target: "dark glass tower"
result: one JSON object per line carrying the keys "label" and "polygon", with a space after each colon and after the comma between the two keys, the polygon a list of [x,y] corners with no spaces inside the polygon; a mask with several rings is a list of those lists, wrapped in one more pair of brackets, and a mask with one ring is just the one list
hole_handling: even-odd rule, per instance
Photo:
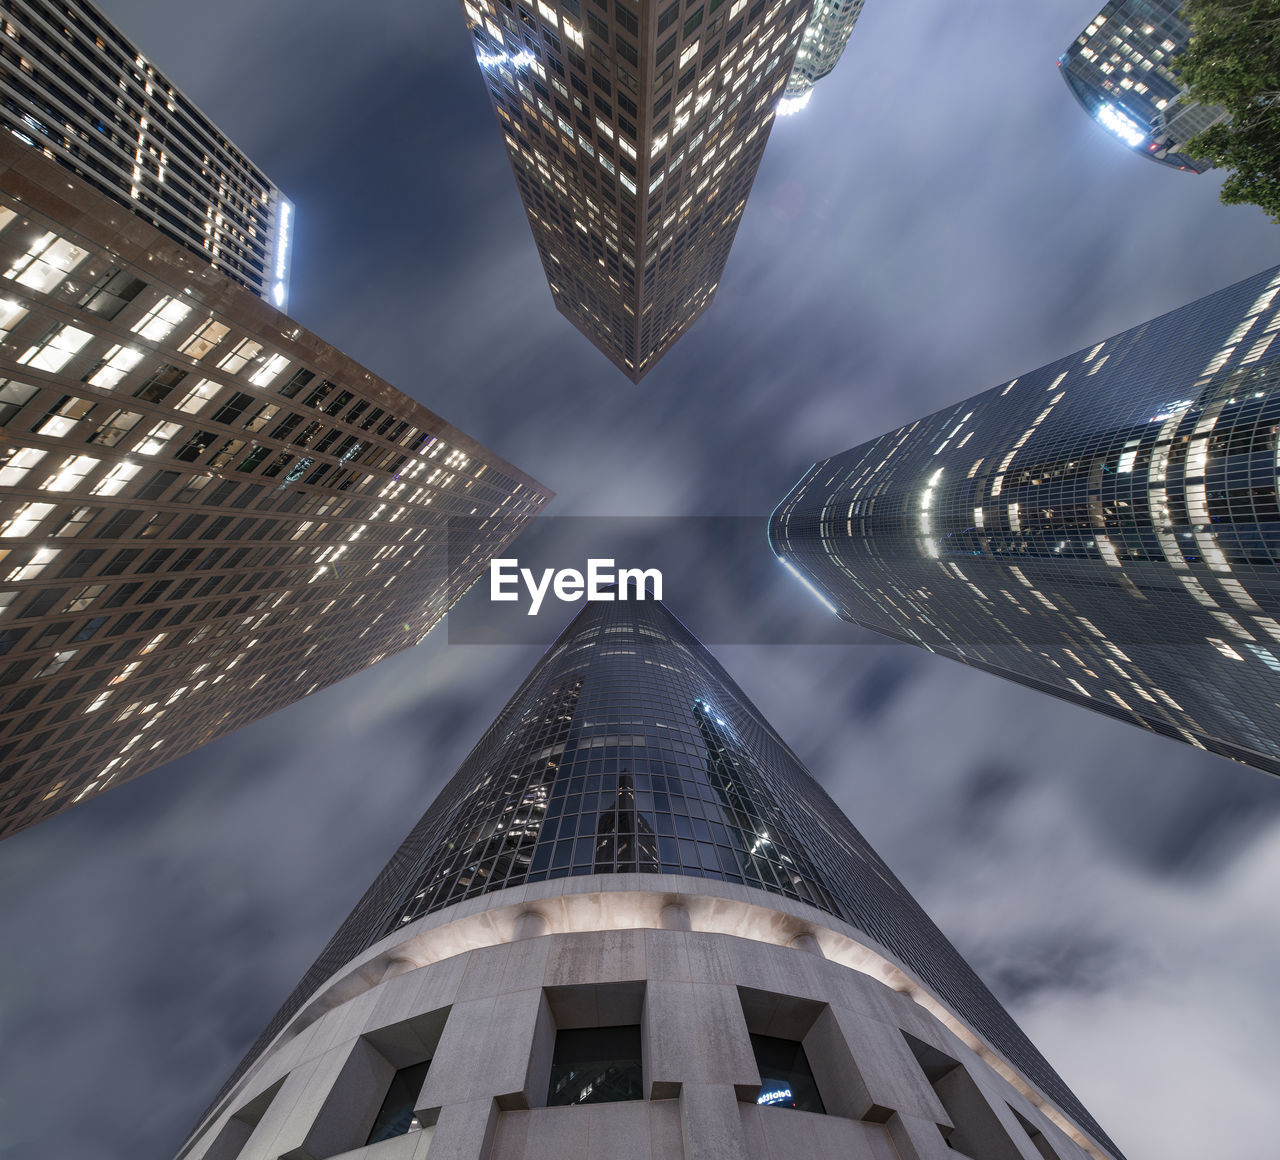
{"label": "dark glass tower", "polygon": [[[823,967],[908,1007],[887,1046],[909,1084],[927,1080],[937,1062],[911,1045],[929,1018],[960,1038],[932,1044],[955,1069],[961,1040],[983,1057],[984,1082],[1008,1090],[1003,1103],[943,1101],[950,1117],[934,1112],[922,1145],[902,1156],[949,1155],[936,1127],[982,1156],[1018,1156],[1009,1134],[1058,1141],[1045,1156],[1120,1156],[1105,1134],[933,923],[707,650],[658,602],[588,603],[533,670],[350,915],[237,1070],[183,1156],[217,1156],[218,1132],[252,1130],[245,1160],[316,1138],[344,1116],[355,1116],[324,1148],[361,1139],[385,1086],[358,1098],[340,1077],[327,1101],[298,1079],[308,1105],[328,1108],[295,1128],[262,1127],[262,1100],[292,1081],[326,1019],[353,1019],[348,1003],[377,1013],[362,1042],[402,1042],[383,1025],[393,1007],[417,1029],[421,1056],[444,1056],[467,984],[425,1032],[433,972],[454,972],[458,953],[515,954],[530,934],[547,935],[550,959],[512,959],[496,974],[506,994],[527,996],[541,986],[557,1029],[603,1026],[587,1044],[556,1040],[555,1092],[570,1058],[609,1059],[609,1090],[640,1082],[651,1100],[685,1099],[685,1149],[704,1094],[687,1072],[664,1077],[661,1056],[679,1018],[662,1012],[661,938],[703,938],[688,954],[717,956],[715,1003],[730,1003],[715,1025],[742,1027],[738,1048],[750,1058],[747,1030],[769,1049],[732,1086],[751,1109],[780,1100],[775,1055],[794,1054],[804,1026],[818,1027],[822,999],[772,996],[771,1004],[806,1004],[793,1023],[760,1017],[757,991],[793,987],[787,976],[813,960],[796,947],[815,947]],[[858,1121],[857,1133],[892,1132],[913,1119],[901,1096],[881,1096],[852,1111],[840,1094],[849,1084],[820,1042],[804,1037],[793,1084],[823,1089],[815,1110]],[[489,1139],[495,1155],[508,1155],[500,1113],[538,1115],[549,1056],[533,1031],[532,1047],[515,1049],[522,1094],[495,1088]],[[410,1104],[421,1123],[446,1125],[451,1101],[436,1091],[446,1080],[435,1064],[420,1098]],[[758,957],[781,954],[781,973],[766,987]],[[415,976],[409,1006],[397,1007],[389,990]],[[636,933],[649,949],[628,968],[625,945]],[[627,1026],[645,1020],[643,1069]],[[519,1042],[521,1019],[513,1014],[497,1038]],[[980,1151],[980,1119],[1003,1149]],[[458,1037],[471,1053],[483,1049],[475,1031]],[[585,1009],[564,994],[595,988]],[[349,1075],[350,1058],[327,1065],[332,1074]],[[614,1048],[598,1042],[605,1031],[618,1031]],[[632,990],[647,987],[642,1009]],[[411,1060],[385,1055],[399,1069]],[[349,1111],[362,1101],[365,1119]]]}
{"label": "dark glass tower", "polygon": [[815,465],[775,511],[769,529],[775,552],[830,599],[847,620],[1273,773],[1280,773],[1280,516],[1276,488],[1280,377],[1275,340],[1280,331],[1280,274],[1277,267]]}
{"label": "dark glass tower", "polygon": [[1181,15],[1182,0],[1110,0],[1058,60],[1062,75],[1073,96],[1096,121],[1136,152],[1170,167],[1202,173],[1210,165],[1188,155],[1181,148],[1186,141],[1226,116],[1222,108],[1190,101],[1172,65],[1177,55],[1186,50],[1192,31]]}

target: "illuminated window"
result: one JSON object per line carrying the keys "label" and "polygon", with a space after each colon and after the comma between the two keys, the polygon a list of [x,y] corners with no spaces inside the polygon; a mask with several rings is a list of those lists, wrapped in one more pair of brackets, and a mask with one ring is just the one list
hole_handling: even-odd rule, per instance
{"label": "illuminated window", "polygon": [[182,430],[181,424],[176,422],[161,422],[152,427],[142,442],[136,448],[137,453],[144,455],[155,455],[160,453],[174,436]]}
{"label": "illuminated window", "polygon": [[7,299],[0,299],[0,341],[7,339],[12,330],[26,317],[28,310],[18,303]]}
{"label": "illuminated window", "polygon": [[191,414],[199,413],[221,388],[220,384],[208,379],[203,379],[198,381],[176,405],[176,409]]}
{"label": "illuminated window", "polygon": [[0,528],[0,537],[18,537],[31,534],[43,519],[54,509],[55,505],[46,503],[28,502],[19,505],[7,521]]}
{"label": "illuminated window", "polygon": [[87,257],[88,251],[65,240],[50,232],[43,235],[6,271],[5,278],[16,280],[19,284],[43,293],[50,292]]}
{"label": "illuminated window", "polygon": [[261,387],[269,386],[283,371],[290,361],[284,356],[277,353],[268,357],[261,367],[250,376],[249,380],[253,385]]}
{"label": "illuminated window", "polygon": [[31,469],[45,457],[46,451],[31,448],[18,448],[5,455],[0,452],[0,486],[13,486],[21,482]]}
{"label": "illuminated window", "polygon": [[69,325],[64,325],[53,329],[38,343],[27,350],[18,360],[20,364],[55,373],[61,371],[76,353],[82,349],[93,337],[91,333]]}
{"label": "illuminated window", "polygon": [[59,671],[76,655],[79,650],[72,649],[57,652],[51,660],[41,669],[37,672],[36,677],[41,678],[52,675]]}
{"label": "illuminated window", "polygon": [[171,297],[163,297],[130,329],[146,340],[157,342],[167,337],[190,313],[191,307]]}
{"label": "illuminated window", "polygon": [[143,356],[142,352],[134,348],[114,345],[107,354],[90,372],[85,380],[92,385],[111,390],[140,362]]}
{"label": "illuminated window", "polygon": [[63,396],[59,401],[34,428],[36,434],[53,437],[62,437],[75,430],[77,423],[84,419],[94,408],[95,404],[91,400],[83,399],[73,396]]}
{"label": "illuminated window", "polygon": [[36,550],[28,562],[15,568],[7,575],[6,579],[12,581],[20,581],[34,578],[40,575],[59,554],[59,550],[42,548]]}
{"label": "illuminated window", "polygon": [[213,319],[209,319],[201,326],[179,347],[180,351],[194,360],[200,360],[211,350],[218,345],[229,332],[229,327]]}
{"label": "illuminated window", "polygon": [[108,472],[92,489],[92,494],[108,496],[118,494],[127,484],[130,480],[142,470],[142,465],[123,463],[114,466]]}

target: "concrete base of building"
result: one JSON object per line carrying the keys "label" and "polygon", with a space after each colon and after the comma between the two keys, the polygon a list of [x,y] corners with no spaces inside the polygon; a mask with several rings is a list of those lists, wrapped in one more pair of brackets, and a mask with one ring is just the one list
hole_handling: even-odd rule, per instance
{"label": "concrete base of building", "polygon": [[[186,1143],[179,1160],[517,1160],[957,1160],[1107,1160],[1109,1156],[920,985],[873,939],[824,913],[752,888],[682,877],[613,874],[562,879],[488,894],[425,917],[372,947],[326,982]],[[642,1055],[640,1099],[547,1107],[558,1032],[638,1024]],[[801,1043],[826,1113],[758,1103],[762,1082],[752,1035]],[[429,1060],[409,1131],[377,1143],[366,1143],[396,1073]]]}

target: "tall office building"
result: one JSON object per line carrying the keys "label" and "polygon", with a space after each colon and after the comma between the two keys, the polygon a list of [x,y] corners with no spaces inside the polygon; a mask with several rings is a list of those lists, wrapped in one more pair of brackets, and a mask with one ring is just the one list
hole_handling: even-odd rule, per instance
{"label": "tall office building", "polygon": [[1181,0],[1110,0],[1059,59],[1059,67],[1070,91],[1092,117],[1136,152],[1168,166],[1200,173],[1212,166],[1181,151],[1185,141],[1227,116],[1223,109],[1190,101],[1170,62],[1187,48],[1191,35],[1190,26],[1180,17]]}
{"label": "tall office building", "polygon": [[778,108],[779,114],[795,112],[806,105],[816,82],[828,75],[839,61],[863,6],[863,0],[816,0],[784,91],[784,97]]}
{"label": "tall office building", "polygon": [[830,600],[847,620],[1270,772],[1280,773],[1280,512],[1277,502],[1277,431],[1280,427],[1280,305],[1277,267],[815,465],[775,511],[769,528],[774,551]]}
{"label": "tall office building", "polygon": [[639,381],[711,303],[721,277],[813,0],[466,0],[462,0],[475,47],[556,307],[633,381]]}
{"label": "tall office building", "polygon": [[293,207],[270,180],[94,6],[82,0],[0,0],[0,125],[16,139],[38,149],[239,283],[284,309],[287,302]]}
{"label": "tall office building", "polygon": [[414,644],[550,496],[543,488],[455,429],[38,153],[5,135],[0,138],[0,680],[0,837],[15,831]]}
{"label": "tall office building", "polygon": [[374,1158],[757,1158],[946,1160],[961,1155],[988,1160],[1116,1158],[1121,1154],[964,961],[712,656],[659,602],[589,602],[539,662],[306,974],[179,1153],[183,1160],[261,1160],[359,1153]]}

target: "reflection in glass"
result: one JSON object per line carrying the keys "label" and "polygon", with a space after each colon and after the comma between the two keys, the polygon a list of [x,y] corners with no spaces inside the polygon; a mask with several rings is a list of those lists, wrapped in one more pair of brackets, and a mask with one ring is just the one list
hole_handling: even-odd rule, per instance
{"label": "reflection in glass", "polygon": [[547,1103],[556,1106],[638,1100],[643,1098],[640,1027],[636,1024],[610,1027],[564,1030],[557,1032]]}
{"label": "reflection in glass", "polygon": [[415,1107],[430,1065],[430,1060],[396,1070],[365,1145],[376,1143],[423,1129],[415,1114]]}
{"label": "reflection in glass", "polygon": [[759,1105],[788,1108],[825,1114],[825,1109],[802,1045],[798,1042],[753,1033],[750,1038],[762,1081],[761,1088],[756,1101]]}

